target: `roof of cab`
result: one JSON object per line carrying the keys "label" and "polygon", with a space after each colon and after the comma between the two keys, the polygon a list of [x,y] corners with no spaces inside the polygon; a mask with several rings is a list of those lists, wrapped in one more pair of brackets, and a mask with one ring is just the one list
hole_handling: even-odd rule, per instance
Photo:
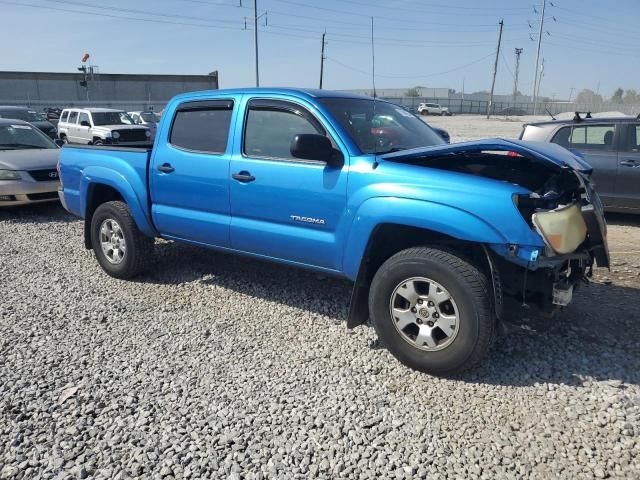
{"label": "roof of cab", "polygon": [[590,123],[611,123],[613,122],[618,123],[637,122],[639,121],[638,117],[632,116],[616,116],[612,117],[600,117],[582,118],[579,120],[574,120],[573,118],[567,119],[561,119],[532,122],[528,122],[524,125],[538,126],[553,125],[564,125]]}
{"label": "roof of cab", "polygon": [[319,98],[342,98],[365,99],[372,99],[372,97],[348,92],[335,91],[329,90],[311,89],[280,87],[275,88],[267,87],[262,88],[247,88],[227,89],[200,91],[196,91],[181,94],[175,97],[181,99],[194,97],[198,97],[210,95],[215,96],[250,94],[274,94],[293,95],[302,97]]}

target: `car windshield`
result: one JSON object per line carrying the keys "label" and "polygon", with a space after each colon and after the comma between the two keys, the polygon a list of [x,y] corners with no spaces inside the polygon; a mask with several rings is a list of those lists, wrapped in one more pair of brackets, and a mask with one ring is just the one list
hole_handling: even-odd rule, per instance
{"label": "car windshield", "polygon": [[131,125],[135,124],[132,118],[125,112],[92,112],[93,123],[95,126],[116,125]]}
{"label": "car windshield", "polygon": [[57,147],[46,135],[42,134],[39,130],[28,125],[16,124],[17,125],[8,124],[0,125],[0,150],[29,149],[52,149]]}
{"label": "car windshield", "polygon": [[334,117],[352,138],[363,153],[387,153],[406,149],[438,145],[445,143],[443,139],[421,120],[412,114],[396,105],[387,102],[370,99],[330,98],[319,99],[328,109]]}
{"label": "car windshield", "polygon": [[152,123],[157,123],[159,120],[156,115],[155,113],[149,112],[145,112],[140,114],[140,116],[145,122]]}
{"label": "car windshield", "polygon": [[31,110],[15,109],[8,110],[0,110],[0,117],[4,118],[21,120],[29,122],[38,121],[42,120],[42,117],[36,112]]}

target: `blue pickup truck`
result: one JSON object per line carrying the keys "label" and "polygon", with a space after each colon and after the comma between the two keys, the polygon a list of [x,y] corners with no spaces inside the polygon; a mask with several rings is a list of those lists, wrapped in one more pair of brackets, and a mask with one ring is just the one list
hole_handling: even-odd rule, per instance
{"label": "blue pickup truck", "polygon": [[496,139],[448,145],[418,117],[393,104],[375,99],[337,92],[291,89],[241,89],[188,93],[173,98],[164,111],[152,148],[136,149],[107,146],[65,146],[60,155],[61,201],[67,210],[85,219],[84,241],[106,273],[121,280],[139,274],[147,264],[157,237],[293,265],[344,277],[354,282],[347,327],[353,327],[371,320],[382,343],[406,366],[434,374],[448,374],[468,368],[483,357],[502,322],[519,322],[533,310],[549,316],[569,303],[575,286],[589,277],[594,263],[607,267],[609,262],[602,206],[589,180],[590,166],[562,146]]}

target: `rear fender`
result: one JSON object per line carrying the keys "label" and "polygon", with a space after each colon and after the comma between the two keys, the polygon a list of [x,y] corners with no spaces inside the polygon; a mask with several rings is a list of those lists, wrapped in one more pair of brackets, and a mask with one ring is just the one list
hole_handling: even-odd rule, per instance
{"label": "rear fender", "polygon": [[81,208],[82,216],[86,218],[87,210],[87,201],[93,185],[98,184],[106,185],[119,192],[125,201],[140,231],[146,235],[153,237],[158,235],[153,225],[146,206],[147,202],[146,195],[147,189],[133,169],[125,175],[112,169],[100,166],[92,166],[86,168],[83,173],[80,183],[80,190]]}

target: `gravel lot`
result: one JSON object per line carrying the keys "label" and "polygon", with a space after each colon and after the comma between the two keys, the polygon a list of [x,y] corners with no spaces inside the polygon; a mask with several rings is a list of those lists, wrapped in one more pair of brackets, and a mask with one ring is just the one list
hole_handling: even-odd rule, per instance
{"label": "gravel lot", "polygon": [[[518,332],[495,344],[486,363],[456,379],[439,379],[407,370],[378,345],[372,328],[364,326],[348,332],[345,327],[350,289],[346,282],[288,268],[163,242],[156,244],[157,257],[149,273],[136,281],[122,282],[106,276],[82,243],[82,223],[54,205],[0,211],[0,235],[3,257],[0,267],[0,478],[280,478],[567,478],[640,478],[640,220],[626,216],[610,217],[610,242],[614,260],[613,271],[597,271],[595,283],[581,290],[557,326],[547,333]],[[455,139],[472,136],[485,120],[455,116],[431,122],[449,129]]]}

